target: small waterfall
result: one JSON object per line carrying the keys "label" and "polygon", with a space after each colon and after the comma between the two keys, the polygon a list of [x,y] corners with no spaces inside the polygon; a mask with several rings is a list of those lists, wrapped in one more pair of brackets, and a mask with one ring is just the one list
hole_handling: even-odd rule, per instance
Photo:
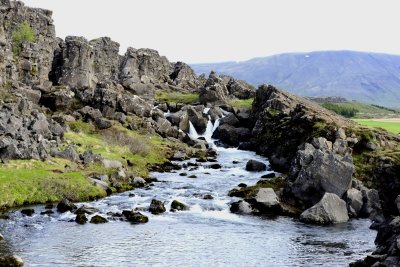
{"label": "small waterfall", "polygon": [[165,118],[169,117],[171,113],[169,109],[168,111],[164,113],[164,116]]}
{"label": "small waterfall", "polygon": [[208,114],[208,113],[210,109],[211,108],[204,108],[203,112],[204,114]]}
{"label": "small waterfall", "polygon": [[189,121],[189,132],[188,134],[191,139],[195,139],[199,138],[199,135],[196,130],[191,121]]}

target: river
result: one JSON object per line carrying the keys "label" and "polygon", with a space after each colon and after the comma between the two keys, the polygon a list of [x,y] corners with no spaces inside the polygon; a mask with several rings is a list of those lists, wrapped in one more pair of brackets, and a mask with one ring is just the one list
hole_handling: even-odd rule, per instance
{"label": "river", "polygon": [[[152,173],[159,181],[149,190],[144,188],[113,195],[103,199],[85,204],[98,208],[104,217],[110,212],[116,212],[131,208],[147,209],[153,198],[165,201],[168,212],[158,215],[153,215],[146,211],[142,212],[150,218],[147,224],[136,225],[120,221],[112,221],[99,225],[90,224],[80,225],[70,221],[76,217],[70,213],[48,215],[38,215],[44,210],[44,206],[34,206],[36,212],[32,217],[22,216],[19,211],[10,212],[11,219],[5,220],[0,219],[0,231],[6,238],[0,242],[0,255],[10,253],[18,255],[23,258],[27,266],[197,266],[346,266],[352,261],[363,258],[374,249],[374,239],[377,233],[369,229],[371,221],[358,219],[340,225],[326,226],[307,225],[288,217],[267,217],[235,215],[229,212],[229,203],[238,199],[227,196],[228,191],[240,183],[255,184],[261,176],[270,172],[253,173],[245,171],[245,164],[250,158],[268,163],[267,159],[248,151],[215,147],[218,152],[217,160],[222,166],[221,170],[207,167],[210,163],[204,163],[196,170],[184,169],[175,173]],[[178,200],[190,206],[190,211],[169,212],[171,200]],[[209,130],[204,136],[210,141],[211,136]],[[214,199],[204,199],[204,195],[211,195]],[[186,172],[189,176],[179,176],[181,172]],[[193,174],[198,178],[187,178]],[[179,164],[196,161],[193,159]]]}

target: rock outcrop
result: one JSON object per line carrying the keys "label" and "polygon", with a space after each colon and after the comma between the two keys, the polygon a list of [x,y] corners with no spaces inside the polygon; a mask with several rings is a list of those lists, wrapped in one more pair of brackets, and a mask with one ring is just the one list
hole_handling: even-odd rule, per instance
{"label": "rock outcrop", "polygon": [[325,193],[333,193],[341,198],[346,191],[350,188],[354,167],[351,155],[351,151],[346,142],[341,139],[337,139],[334,144],[324,138],[315,138],[312,142],[312,144],[308,143],[304,144],[303,149],[299,150],[290,170],[286,190],[288,194],[292,194],[294,198],[300,202],[303,207],[308,207],[317,203]]}
{"label": "rock outcrop", "polygon": [[[52,12],[48,10],[26,7],[22,2],[16,1],[2,0],[0,6],[0,85],[10,84],[13,81],[18,81],[29,85],[42,86],[48,84],[48,75],[51,70],[52,66],[54,50],[57,45],[57,41],[55,33],[55,26],[53,25]],[[13,42],[13,36],[25,22],[34,34],[34,42],[24,41],[20,43]]]}

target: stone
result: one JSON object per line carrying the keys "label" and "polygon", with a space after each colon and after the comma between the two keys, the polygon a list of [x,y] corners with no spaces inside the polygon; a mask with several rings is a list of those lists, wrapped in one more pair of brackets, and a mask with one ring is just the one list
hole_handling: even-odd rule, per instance
{"label": "stone", "polygon": [[326,225],[327,224],[333,224],[346,222],[350,219],[347,212],[346,203],[335,194],[331,193],[325,193],[322,199],[316,204],[310,208],[304,211],[300,216],[300,221],[307,223],[320,224]]}
{"label": "stone", "polygon": [[171,210],[175,210],[182,211],[189,210],[189,207],[187,205],[180,202],[176,200],[173,200],[171,204]]}
{"label": "stone", "polygon": [[79,155],[80,160],[82,160],[82,163],[86,165],[95,162],[100,162],[102,159],[101,155],[97,154],[95,154],[91,151],[89,150]]}
{"label": "stone", "polygon": [[375,189],[371,189],[363,188],[361,191],[363,199],[363,205],[360,212],[360,216],[362,217],[369,218],[373,220],[379,221],[383,220],[382,209],[378,191]]}
{"label": "stone", "polygon": [[4,237],[0,232],[0,241],[4,239]]}
{"label": "stone", "polygon": [[245,214],[252,214],[253,212],[253,210],[251,206],[248,202],[242,200],[238,200],[240,201],[234,202],[231,205],[230,210],[232,213]]}
{"label": "stone", "polygon": [[111,127],[112,127],[113,124],[112,121],[102,118],[99,118],[95,119],[95,125],[98,129],[102,130],[103,129],[107,129]]}
{"label": "stone", "polygon": [[57,157],[69,160],[73,162],[79,162],[79,156],[76,152],[73,146],[68,146],[64,151],[55,153],[54,156],[58,156]]}
{"label": "stone", "polygon": [[256,172],[265,171],[267,168],[266,164],[263,163],[259,161],[255,160],[249,160],[246,164],[246,170],[249,171]]}
{"label": "stone", "polygon": [[220,125],[229,124],[227,125],[236,126],[239,124],[239,120],[237,118],[233,113],[230,113],[224,117],[220,119]]}
{"label": "stone", "polygon": [[166,209],[163,202],[160,201],[155,199],[152,199],[149,209],[149,211],[153,214],[157,215],[158,214],[164,213],[166,210]]}
{"label": "stone", "polygon": [[345,197],[346,201],[348,210],[348,213],[350,217],[358,217],[360,212],[363,205],[363,200],[362,193],[358,190],[354,188],[351,188],[346,192]]}
{"label": "stone", "polygon": [[76,215],[75,222],[79,224],[83,224],[87,223],[88,219],[84,213],[80,213]]}
{"label": "stone", "polygon": [[239,146],[241,142],[248,140],[251,135],[251,133],[249,129],[245,127],[239,127],[237,128],[228,124],[223,124],[218,127],[214,133],[213,132],[212,138],[218,139],[226,145],[235,147]]}
{"label": "stone", "polygon": [[106,192],[107,196],[111,195],[112,194],[112,190],[110,186],[106,182],[92,178],[88,178],[89,180],[93,185],[102,189]]}
{"label": "stone", "polygon": [[139,212],[135,212],[130,210],[125,210],[124,209],[123,214],[128,221],[135,224],[143,223],[147,223],[149,221],[148,217]]}
{"label": "stone", "polygon": [[[312,144],[306,143],[297,153],[297,155],[291,167],[288,178],[289,183],[285,189],[285,193],[292,196],[305,207],[309,207],[315,204],[321,199],[325,192],[333,193],[341,197],[350,187],[355,168],[350,154],[341,155],[328,149],[315,148]],[[328,143],[322,140],[320,143]]]}
{"label": "stone", "polygon": [[65,198],[64,197],[57,205],[57,211],[63,213],[68,211],[72,211],[77,209],[76,205],[74,204],[69,200]]}
{"label": "stone", "polygon": [[31,208],[24,208],[26,209],[22,209],[21,212],[23,214],[27,216],[32,216],[35,212],[35,210]]}
{"label": "stone", "polygon": [[230,78],[226,86],[227,86],[228,91],[230,96],[233,96],[239,99],[247,99],[255,97],[256,90],[253,86],[242,80],[237,80],[233,78],[229,77]]}
{"label": "stone", "polygon": [[140,177],[134,177],[132,181],[132,185],[136,187],[142,187],[146,185],[146,180]]}
{"label": "stone", "polygon": [[20,267],[24,266],[24,262],[23,261],[19,256],[13,255],[11,256],[6,256],[0,257],[0,266],[9,267]]}
{"label": "stone", "polygon": [[251,204],[257,209],[261,212],[279,212],[280,207],[278,198],[275,192],[272,188],[260,188],[252,194],[252,195],[247,201]]}
{"label": "stone", "polygon": [[99,215],[95,215],[90,219],[90,223],[95,224],[100,224],[107,223],[108,221],[107,219]]}

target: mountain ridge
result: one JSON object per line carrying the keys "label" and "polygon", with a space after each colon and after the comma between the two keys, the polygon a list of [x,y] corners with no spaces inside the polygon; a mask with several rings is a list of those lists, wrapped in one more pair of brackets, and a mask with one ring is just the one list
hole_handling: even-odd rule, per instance
{"label": "mountain ridge", "polygon": [[339,96],[358,101],[393,107],[400,107],[400,55],[352,51],[348,50],[332,51],[323,51],[287,53],[264,57],[259,57],[244,61],[236,62],[232,61],[212,64],[192,64],[191,66],[197,74],[206,73],[212,70],[222,74],[230,75],[256,85],[266,83],[281,87],[297,95],[317,97],[324,96]]}

